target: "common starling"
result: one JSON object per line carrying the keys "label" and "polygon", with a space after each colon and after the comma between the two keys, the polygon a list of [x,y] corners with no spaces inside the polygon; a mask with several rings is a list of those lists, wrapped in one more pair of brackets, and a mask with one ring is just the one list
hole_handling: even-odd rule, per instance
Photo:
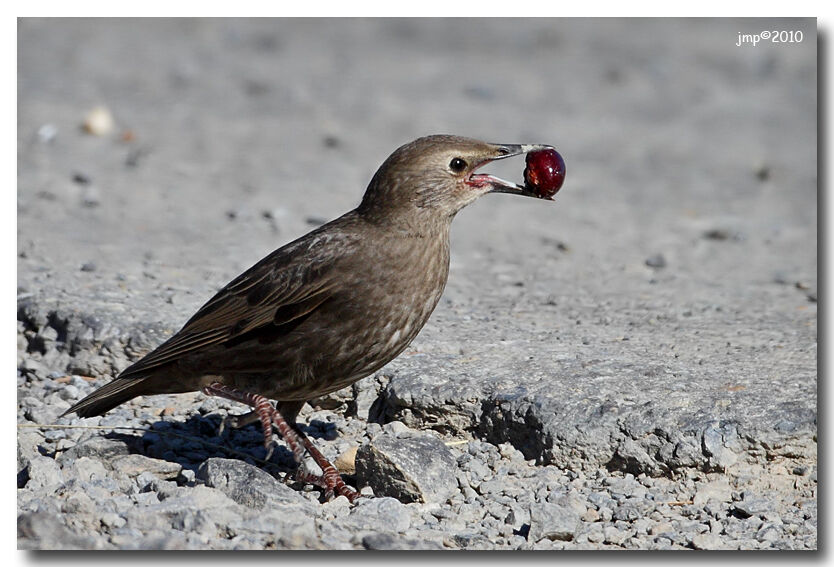
{"label": "common starling", "polygon": [[[540,145],[493,144],[447,134],[422,137],[395,150],[377,170],[357,208],[269,254],[222,289],[190,318],[181,330],[108,383],[67,410],[81,417],[97,416],[137,396],[197,391],[241,402],[255,409],[248,414],[229,419],[235,428],[260,419],[267,448],[271,450],[274,424],[299,463],[298,479],[323,487],[327,498],[339,493],[353,501],[359,494],[345,485],[338,473],[296,425],[296,416],[306,400],[341,389],[371,374],[399,355],[421,330],[440,299],[448,277],[450,223],[458,211],[485,193],[500,192],[539,197],[534,190],[474,171],[492,161],[550,147]],[[323,475],[313,475],[303,467],[305,449],[322,469]]]}

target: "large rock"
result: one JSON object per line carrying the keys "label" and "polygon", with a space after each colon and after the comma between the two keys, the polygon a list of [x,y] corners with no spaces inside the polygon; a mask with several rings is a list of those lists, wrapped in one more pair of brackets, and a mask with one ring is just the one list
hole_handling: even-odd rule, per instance
{"label": "large rock", "polygon": [[655,369],[617,357],[541,356],[541,347],[535,339],[523,343],[517,341],[500,350],[475,347],[475,354],[403,357],[390,364],[391,380],[382,392],[382,412],[386,420],[400,420],[413,428],[433,428],[444,433],[474,433],[495,444],[509,442],[524,453],[525,458],[565,468],[592,470],[599,467],[653,475],[667,474],[671,470],[688,467],[718,472],[747,457],[765,462],[775,455],[815,455],[816,412],[813,376],[783,383],[775,383],[745,374],[745,385],[737,387],[718,377],[719,368],[670,360]]}
{"label": "large rock", "polygon": [[17,525],[18,549],[41,550],[74,550],[93,549],[96,542],[91,538],[72,533],[55,515],[45,512],[31,512],[18,515]]}
{"label": "large rock", "polygon": [[125,442],[118,440],[96,435],[77,444],[63,452],[57,459],[62,462],[84,457],[89,457],[104,461],[108,461],[116,457],[129,454],[129,450],[128,446]]}
{"label": "large rock", "polygon": [[356,473],[359,485],[371,485],[376,496],[391,496],[403,502],[443,503],[457,490],[456,469],[456,462],[452,454],[442,441],[431,434],[403,432],[398,435],[386,432],[377,436],[358,450],[356,460]]}
{"label": "large rock", "polygon": [[311,509],[311,503],[296,491],[279,481],[263,470],[239,460],[219,458],[210,458],[201,465],[197,473],[197,478],[204,481],[207,486],[219,489],[235,502],[249,508],[262,509],[268,506],[283,505],[293,505]]}

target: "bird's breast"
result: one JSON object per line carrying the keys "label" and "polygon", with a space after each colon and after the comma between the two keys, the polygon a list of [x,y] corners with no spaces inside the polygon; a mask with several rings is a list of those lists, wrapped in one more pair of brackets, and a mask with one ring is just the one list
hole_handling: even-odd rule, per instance
{"label": "bird's breast", "polygon": [[376,370],[398,355],[414,339],[425,324],[438,303],[447,281],[449,262],[448,238],[426,239],[391,239],[363,260],[363,268],[352,273],[362,275],[352,283],[350,294],[340,300],[341,308],[353,315],[349,318],[342,319],[346,325],[335,346],[340,360],[352,360],[357,350],[364,351],[362,357],[349,366],[352,374],[367,374]]}

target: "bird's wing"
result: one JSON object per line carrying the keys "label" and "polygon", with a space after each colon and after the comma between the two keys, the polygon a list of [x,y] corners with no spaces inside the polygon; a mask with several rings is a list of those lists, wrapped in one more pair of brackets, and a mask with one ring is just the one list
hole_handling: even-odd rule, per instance
{"label": "bird's wing", "polygon": [[331,296],[336,280],[332,269],[337,259],[333,254],[303,254],[303,249],[312,250],[319,241],[315,240],[307,242],[300,240],[275,251],[232,281],[203,306],[174,336],[121,373],[119,377],[129,377],[171,362],[211,345],[227,342],[253,330],[272,325],[284,325],[312,312]]}

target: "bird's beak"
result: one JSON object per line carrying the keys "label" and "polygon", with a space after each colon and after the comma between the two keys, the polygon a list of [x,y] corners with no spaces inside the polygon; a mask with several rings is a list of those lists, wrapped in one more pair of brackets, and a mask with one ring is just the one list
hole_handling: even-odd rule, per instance
{"label": "bird's beak", "polygon": [[[490,189],[485,192],[494,193],[506,193],[553,200],[552,197],[539,196],[529,188],[502,179],[490,174],[473,174],[469,175],[469,182],[473,184],[482,186],[489,185]],[[528,153],[528,152],[549,149],[555,149],[550,145],[527,144],[495,144],[495,157],[491,157],[478,164],[477,169],[493,161]]]}

